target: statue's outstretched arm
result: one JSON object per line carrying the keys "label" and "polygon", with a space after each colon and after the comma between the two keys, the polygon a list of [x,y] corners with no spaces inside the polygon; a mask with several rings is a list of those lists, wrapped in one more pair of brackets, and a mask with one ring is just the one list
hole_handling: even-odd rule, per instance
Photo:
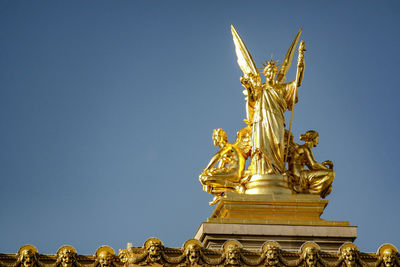
{"label": "statue's outstretched arm", "polygon": [[297,74],[299,75],[296,75],[297,81],[297,87],[300,87],[302,82],[304,71],[305,66],[304,57],[304,51],[306,51],[304,42],[303,39],[300,43],[299,49],[299,53],[297,67]]}
{"label": "statue's outstretched arm", "polygon": [[262,85],[255,79],[257,78],[251,75],[253,74],[249,74],[241,77],[240,80],[241,83],[246,90],[247,91],[246,96],[248,97],[248,101],[250,102],[254,102],[255,100],[255,89]]}
{"label": "statue's outstretched arm", "polygon": [[226,153],[226,152],[230,150],[230,148],[225,147],[223,148],[222,148],[216,153],[214,155],[211,159],[210,161],[204,170],[204,172],[209,171],[212,167],[218,163],[218,161],[222,159],[222,158]]}

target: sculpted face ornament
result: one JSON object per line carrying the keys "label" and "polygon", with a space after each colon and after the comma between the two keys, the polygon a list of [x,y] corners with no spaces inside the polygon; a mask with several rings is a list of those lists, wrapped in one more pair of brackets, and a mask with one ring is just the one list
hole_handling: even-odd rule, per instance
{"label": "sculpted face ornament", "polygon": [[399,264],[398,259],[398,255],[397,257],[398,252],[397,248],[390,244],[384,244],[379,248],[377,253],[380,260],[383,266],[384,265],[386,267],[392,267],[396,265],[396,263]]}
{"label": "sculpted face ornament", "polygon": [[25,267],[33,267],[36,263],[36,266],[38,261],[37,258],[37,253],[38,253],[37,249],[33,246],[29,245],[24,245],[26,246],[21,247],[19,251],[18,252],[18,258],[17,265]]}
{"label": "sculpted face ornament", "polygon": [[185,257],[185,266],[189,265],[194,266],[201,265],[202,262],[201,257],[201,252],[202,246],[200,242],[196,239],[188,239],[184,244],[182,250],[183,248],[183,253]]}
{"label": "sculpted face ornament", "polygon": [[279,252],[280,248],[278,244],[275,242],[270,241],[270,242],[265,243],[263,246],[263,252],[265,256],[265,265],[268,266],[277,266],[279,262]]}
{"label": "sculpted face ornament", "polygon": [[238,241],[232,240],[226,242],[223,247],[224,248],[225,260],[225,264],[228,265],[233,265],[240,266],[241,264],[241,252],[242,246]]}
{"label": "sculpted face ornament", "polygon": [[101,266],[102,267],[111,267],[113,262],[113,258],[114,258],[112,254],[106,251],[104,251],[99,254],[99,262]]}
{"label": "sculpted face ornament", "polygon": [[339,250],[340,252],[340,260],[344,263],[346,267],[352,267],[356,266],[358,261],[359,261],[358,256],[359,251],[357,247],[357,246],[352,243],[345,243],[344,246],[343,244]]}
{"label": "sculpted face ornament", "polygon": [[352,267],[356,265],[356,250],[352,248],[349,248],[344,251],[345,263],[347,267]]}
{"label": "sculpted face ornament", "polygon": [[306,266],[312,267],[316,266],[318,258],[317,252],[316,248],[312,247],[308,247],[307,249],[306,247],[304,254],[305,252],[305,260]]}
{"label": "sculpted face ornament", "polygon": [[114,250],[110,247],[106,246],[102,246],[97,250],[95,255],[96,257],[96,262],[98,262],[94,265],[96,266],[100,265],[100,267],[113,267],[114,265],[115,254]]}
{"label": "sculpted face ornament", "polygon": [[68,267],[72,267],[76,262],[76,258],[77,254],[75,249],[73,247],[69,246],[64,246],[60,248],[57,253],[58,257],[57,259],[56,266]]}
{"label": "sculpted face ornament", "polygon": [[147,252],[148,256],[148,260],[151,262],[160,262],[162,259],[162,253],[163,245],[161,241],[155,238],[151,238],[145,242],[145,248]]}
{"label": "sculpted face ornament", "polygon": [[240,251],[239,247],[235,245],[232,245],[228,247],[227,252],[227,263],[232,265],[236,265],[240,264]]}
{"label": "sculpted face ornament", "polygon": [[34,253],[30,250],[24,250],[22,253],[22,259],[23,257],[22,263],[24,267],[32,267],[34,265],[35,261]]}
{"label": "sculpted face ornament", "polygon": [[386,267],[390,267],[394,266],[395,258],[396,254],[392,249],[388,248],[389,249],[384,250],[383,255],[383,260],[384,264]]}
{"label": "sculpted face ornament", "polygon": [[189,244],[186,250],[186,255],[189,262],[189,263],[193,265],[194,264],[198,263],[200,259],[200,250],[201,248],[197,245],[193,244]]}
{"label": "sculpted face ornament", "polygon": [[266,252],[266,261],[268,266],[275,266],[279,263],[278,254],[277,250],[273,249],[271,249]]}
{"label": "sculpted face ornament", "polygon": [[64,253],[66,254],[62,256],[62,261],[61,263],[63,267],[72,267],[73,263],[73,258],[72,254],[67,252],[68,253]]}
{"label": "sculpted face ornament", "polygon": [[303,262],[302,266],[310,267],[314,267],[318,265],[320,248],[316,243],[312,242],[306,242],[301,246],[299,254],[301,255],[299,263]]}

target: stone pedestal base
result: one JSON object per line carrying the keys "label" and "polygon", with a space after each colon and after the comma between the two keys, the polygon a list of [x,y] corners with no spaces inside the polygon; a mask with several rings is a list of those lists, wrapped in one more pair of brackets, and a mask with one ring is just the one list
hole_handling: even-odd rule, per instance
{"label": "stone pedestal base", "polygon": [[204,247],[218,249],[226,240],[235,239],[241,242],[246,249],[254,249],[259,250],[265,241],[277,241],[284,250],[298,250],[305,241],[314,241],[325,251],[336,252],[343,243],[355,241],[356,235],[356,226],[350,226],[348,221],[326,221],[320,217],[328,203],[328,200],[322,200],[318,195],[304,194],[261,194],[251,195],[226,192],[217,205],[210,218],[200,226],[194,237],[202,242]]}
{"label": "stone pedestal base", "polygon": [[356,230],[356,226],[312,226],[290,225],[265,225],[247,224],[209,223],[203,222],[199,228],[194,238],[198,239],[202,243],[205,248],[216,249],[221,249],[224,242],[230,239],[239,240],[245,249],[256,250],[260,250],[264,242],[269,241],[275,241],[279,243],[282,249],[287,250],[293,250],[298,251],[302,244],[307,241],[311,241],[315,242],[320,246],[322,250],[329,252],[337,252],[340,246],[346,242],[353,242],[357,235]]}

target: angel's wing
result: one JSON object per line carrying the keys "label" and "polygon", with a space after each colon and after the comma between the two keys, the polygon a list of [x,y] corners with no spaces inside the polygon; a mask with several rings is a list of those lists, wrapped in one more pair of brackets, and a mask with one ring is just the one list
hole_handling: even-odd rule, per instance
{"label": "angel's wing", "polygon": [[250,73],[256,76],[259,76],[259,73],[253,59],[239,35],[236,31],[233,25],[231,25],[231,30],[235,47],[235,51],[237,56],[237,62],[241,70],[242,70],[245,75]]}
{"label": "angel's wing", "polygon": [[284,60],[282,64],[279,72],[276,79],[278,83],[283,83],[286,79],[286,74],[288,71],[291,65],[293,56],[302,31],[300,28],[295,38],[292,43],[287,52]]}

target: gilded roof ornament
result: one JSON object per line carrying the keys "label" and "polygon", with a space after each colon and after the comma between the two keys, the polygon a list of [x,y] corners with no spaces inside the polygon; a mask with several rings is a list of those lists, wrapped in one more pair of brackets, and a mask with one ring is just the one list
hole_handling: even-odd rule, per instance
{"label": "gilded roof ornament", "polygon": [[115,267],[115,263],[116,259],[115,252],[111,247],[107,246],[102,246],[96,250],[95,255],[95,262],[94,266],[97,267]]}
{"label": "gilded roof ornament", "polygon": [[23,246],[18,250],[17,257],[17,262],[15,263],[15,267],[39,267],[42,265],[39,263],[38,256],[38,250],[33,246],[28,244]]}
{"label": "gilded roof ornament", "polygon": [[77,253],[76,249],[71,246],[67,245],[63,245],[65,246],[60,247],[57,252],[57,260],[55,264],[55,267],[76,267],[80,266],[77,264]]}
{"label": "gilded roof ornament", "polygon": [[[378,248],[376,253],[360,253],[356,245],[352,243],[345,243],[335,252],[322,251],[318,243],[310,242],[303,243],[297,252],[282,249],[278,241],[268,241],[261,245],[258,250],[252,250],[244,249],[242,244],[237,240],[228,240],[218,249],[206,249],[197,239],[188,239],[181,248],[174,248],[164,247],[162,241],[156,238],[150,238],[140,247],[134,247],[130,243],[126,249],[120,249],[120,254],[123,250],[128,261],[119,261],[115,256],[114,250],[108,246],[102,246],[97,249],[95,255],[75,255],[76,266],[161,266],[216,266],[280,266],[297,267],[301,266],[308,267],[336,267],[343,266],[348,267],[365,266],[388,267],[396,267],[400,266],[398,250],[393,244],[384,244]],[[0,262],[2,267],[16,266],[27,267],[42,260],[45,262],[43,266],[55,266],[60,263],[59,256],[63,254],[70,255],[78,252],[71,246],[61,246],[55,255],[39,255],[36,248],[31,245],[25,245],[20,248],[17,254],[0,254]],[[161,249],[152,255],[159,255],[161,258],[148,258],[150,250],[154,246]],[[36,255],[36,259],[32,257],[28,259],[28,255]],[[109,262],[100,262],[105,257]],[[35,265],[39,267],[43,265]]]}

